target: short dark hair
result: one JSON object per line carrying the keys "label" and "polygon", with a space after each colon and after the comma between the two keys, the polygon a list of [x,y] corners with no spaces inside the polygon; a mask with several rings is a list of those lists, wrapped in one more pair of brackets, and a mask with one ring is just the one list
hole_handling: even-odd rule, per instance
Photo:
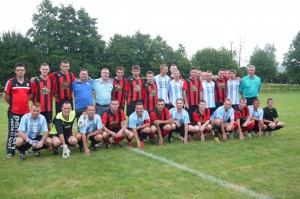
{"label": "short dark hair", "polygon": [[61,64],[69,64],[69,61],[65,60],[61,61]]}
{"label": "short dark hair", "polygon": [[116,69],[116,72],[120,70],[123,71],[124,71],[124,68],[122,66],[118,66]]}
{"label": "short dark hair", "polygon": [[133,66],[132,67],[132,71],[135,70],[140,70],[140,66],[139,65],[135,65]]}
{"label": "short dark hair", "polygon": [[152,71],[147,71],[146,73],[146,77],[149,73],[150,74],[154,75],[154,72]]}
{"label": "short dark hair", "polygon": [[218,70],[218,72],[223,71],[227,71],[223,68],[221,68]]}
{"label": "short dark hair", "polygon": [[15,65],[15,69],[18,67],[23,67],[25,70],[25,65],[20,63],[19,63]]}
{"label": "short dark hair", "polygon": [[206,103],[206,101],[204,100],[199,100],[199,104],[202,103]]}
{"label": "short dark hair", "polygon": [[31,107],[35,106],[36,107],[41,107],[41,104],[39,102],[36,102],[32,103]]}
{"label": "short dark hair", "polygon": [[158,98],[157,103],[160,102],[165,102],[164,99],[160,98]]}
{"label": "short dark hair", "polygon": [[135,105],[135,106],[142,105],[143,105],[142,102],[137,102]]}
{"label": "short dark hair", "polygon": [[236,70],[232,69],[230,70],[229,71],[229,72],[234,73],[236,74]]}

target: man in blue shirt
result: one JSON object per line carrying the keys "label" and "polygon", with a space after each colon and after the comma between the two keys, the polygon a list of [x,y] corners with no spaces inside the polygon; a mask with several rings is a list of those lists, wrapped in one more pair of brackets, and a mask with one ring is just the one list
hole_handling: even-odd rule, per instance
{"label": "man in blue shirt", "polygon": [[88,105],[93,104],[93,93],[92,95],[93,87],[93,80],[88,80],[88,72],[86,69],[82,69],[79,74],[79,80],[75,80],[72,84],[72,91],[74,92],[75,100],[75,106],[76,118],[78,119],[81,115],[86,109]]}
{"label": "man in blue shirt", "polygon": [[132,113],[129,117],[127,130],[132,132],[137,142],[137,146],[139,149],[143,147],[144,147],[144,145],[143,140],[146,139],[150,132],[150,120],[149,113],[145,110],[143,110],[143,105],[141,102],[137,102],[135,106],[135,112]]}
{"label": "man in blue shirt", "polygon": [[[227,132],[232,132],[237,126],[238,125],[233,123],[235,123],[234,118],[234,109],[230,106],[232,106],[232,102],[231,99],[227,98],[224,103],[224,105],[219,107],[211,116],[210,120],[214,130],[215,135],[222,133],[223,137],[223,140],[226,141],[227,139]],[[213,139],[215,139],[215,142],[220,142],[217,136]],[[231,134],[233,138],[233,136],[231,133],[230,136]]]}
{"label": "man in blue shirt", "polygon": [[258,96],[259,91],[260,93],[261,87],[261,79],[257,76],[255,74],[255,66],[251,65],[250,64],[247,68],[248,75],[242,78],[242,80],[240,84],[240,90],[241,96],[247,99],[247,104],[248,106],[253,104],[254,98],[255,100]]}
{"label": "man in blue shirt", "polygon": [[95,114],[96,110],[95,105],[91,104],[87,106],[86,113],[80,116],[78,123],[79,133],[75,134],[78,141],[80,151],[83,151],[83,147],[84,149],[85,155],[89,156],[90,155],[90,151],[88,147],[88,140],[91,140],[91,146],[92,150],[96,151],[97,149],[95,145],[101,141],[102,139],[102,121],[99,115]]}
{"label": "man in blue shirt", "polygon": [[[264,114],[263,109],[259,108],[260,104],[260,100],[258,99],[254,99],[253,104],[253,105],[248,106],[248,107],[250,111],[250,120],[254,121],[255,123],[253,130],[255,132],[257,132],[257,136],[260,137],[262,136],[262,131],[266,129],[267,129],[267,127],[264,123],[263,120],[263,116]],[[248,133],[248,137],[250,137],[253,135],[249,134]]]}
{"label": "man in blue shirt", "polygon": [[109,107],[111,99],[111,95],[113,88],[113,83],[109,78],[109,69],[105,68],[104,67],[101,71],[101,78],[94,80],[93,87],[96,93],[96,113],[102,117],[103,114],[106,109],[109,109]]}
{"label": "man in blue shirt", "polygon": [[[20,152],[20,160],[25,160],[25,151],[32,147],[34,152],[35,152],[36,157],[40,157],[40,153],[39,150],[42,149],[46,149],[50,146],[52,145],[52,140],[49,136],[47,122],[44,116],[40,114],[41,110],[41,106],[40,103],[36,102],[32,104],[31,108],[30,113],[25,114],[21,119],[21,120],[18,131],[18,137],[16,140],[16,147]],[[42,137],[41,133],[45,133]]]}

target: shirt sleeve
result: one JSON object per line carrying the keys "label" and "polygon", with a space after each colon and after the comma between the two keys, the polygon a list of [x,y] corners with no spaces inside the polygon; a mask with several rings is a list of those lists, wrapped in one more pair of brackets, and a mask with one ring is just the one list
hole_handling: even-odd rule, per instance
{"label": "shirt sleeve", "polygon": [[158,120],[157,116],[156,116],[155,112],[151,112],[150,115],[151,122],[152,121]]}
{"label": "shirt sleeve", "polygon": [[195,122],[199,122],[200,120],[198,114],[195,112],[192,113],[193,121]]}
{"label": "shirt sleeve", "polygon": [[184,80],[183,84],[183,88],[181,89],[186,90],[188,89],[188,85],[186,84],[188,84],[186,80]]}
{"label": "shirt sleeve", "polygon": [[4,93],[10,95],[11,93],[12,83],[12,79],[11,79],[7,81],[5,88]]}
{"label": "shirt sleeve", "polygon": [[48,127],[47,122],[45,118],[46,117],[42,117],[42,132],[48,132]]}
{"label": "shirt sleeve", "polygon": [[128,124],[129,128],[136,128],[136,121],[134,117],[132,116],[130,116],[129,119],[129,126]]}
{"label": "shirt sleeve", "polygon": [[97,120],[97,125],[96,123],[97,127],[97,131],[98,130],[103,128],[102,121],[100,116],[98,116],[96,122]]}
{"label": "shirt sleeve", "polygon": [[121,110],[121,121],[122,121],[126,120],[126,116],[123,110]]}
{"label": "shirt sleeve", "polygon": [[168,120],[171,116],[169,111],[166,107],[165,109],[166,111],[165,112],[166,114],[165,119]]}
{"label": "shirt sleeve", "polygon": [[190,122],[189,114],[185,111],[184,114],[184,124],[189,124]]}
{"label": "shirt sleeve", "polygon": [[102,124],[105,125],[106,125],[107,121],[108,121],[108,117],[107,112],[104,112],[102,118]]}
{"label": "shirt sleeve", "polygon": [[236,110],[234,111],[235,119],[240,119],[240,116],[238,111]]}
{"label": "shirt sleeve", "polygon": [[26,115],[24,115],[21,119],[19,126],[18,131],[22,131],[26,132],[26,125],[27,127],[26,122],[26,118],[25,120]]}
{"label": "shirt sleeve", "polygon": [[202,91],[203,87],[202,89],[202,81],[201,80],[197,81],[199,82],[199,92]]}

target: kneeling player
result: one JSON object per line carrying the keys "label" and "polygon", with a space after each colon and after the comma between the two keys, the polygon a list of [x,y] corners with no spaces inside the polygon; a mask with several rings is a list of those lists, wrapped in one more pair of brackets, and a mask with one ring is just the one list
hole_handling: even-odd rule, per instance
{"label": "kneeling player", "polygon": [[201,142],[204,142],[205,140],[204,132],[205,133],[210,133],[212,129],[212,125],[210,123],[210,109],[208,108],[206,108],[206,101],[204,100],[200,100],[199,103],[199,108],[194,111],[192,117],[193,115],[193,120],[195,123],[194,128],[195,132],[200,132]]}
{"label": "kneeling player", "polygon": [[234,109],[231,107],[232,103],[231,99],[227,98],[224,103],[224,105],[218,108],[217,109],[211,116],[210,120],[214,130],[215,136],[215,138],[214,138],[216,142],[220,142],[218,138],[218,135],[221,131],[222,133],[224,142],[225,141],[227,140],[227,133],[231,133],[229,134],[230,136],[232,135],[232,131],[238,126],[236,122],[234,120]]}
{"label": "kneeling player", "polygon": [[75,136],[72,135],[72,127],[76,117],[75,111],[73,111],[70,102],[67,101],[63,103],[62,108],[62,112],[57,113],[57,114],[53,120],[53,125],[50,134],[52,138],[53,150],[53,154],[56,155],[58,154],[57,150],[59,146],[62,146],[63,150],[62,157],[66,158],[70,157],[70,153],[71,153],[67,145],[71,146],[75,146],[77,144],[77,140]]}
{"label": "kneeling player", "polygon": [[[20,160],[25,160],[25,151],[32,147],[36,157],[40,157],[40,153],[39,150],[48,148],[52,143],[52,141],[50,137],[48,137],[49,134],[46,120],[44,116],[40,114],[41,110],[41,108],[40,103],[36,102],[32,104],[31,108],[30,113],[25,114],[21,119],[18,131],[18,137],[16,140],[16,147],[20,152]],[[39,135],[44,132],[44,135]]]}
{"label": "kneeling player", "polygon": [[[188,135],[189,127],[190,120],[188,112],[184,109],[183,108],[184,103],[182,98],[180,98],[176,100],[176,107],[175,107],[171,109],[170,110],[171,117],[173,121],[172,126],[172,130],[179,133],[181,137],[183,137],[184,144],[187,144],[188,141],[187,140]],[[169,137],[168,141],[171,142],[172,142],[172,132],[167,136]]]}
{"label": "kneeling player", "polygon": [[272,132],[273,131],[280,129],[284,127],[285,127],[285,123],[283,122],[278,121],[278,117],[277,110],[273,107],[274,101],[272,98],[269,98],[267,101],[267,107],[264,108],[263,111],[264,112],[263,117],[263,121],[266,126],[267,124],[267,130],[266,128],[267,134],[273,135]]}
{"label": "kneeling player", "polygon": [[168,109],[166,108],[165,107],[165,103],[163,99],[159,98],[157,101],[156,106],[157,107],[153,109],[150,114],[150,118],[152,123],[151,128],[151,132],[149,136],[150,143],[154,143],[153,140],[155,134],[157,131],[159,141],[159,145],[162,146],[163,144],[163,137],[169,134],[171,130],[171,125],[173,122],[170,116],[170,113]]}
{"label": "kneeling player", "polygon": [[103,128],[103,141],[104,139],[106,145],[106,149],[109,149],[109,146],[111,143],[109,139],[111,137],[113,137],[113,145],[114,145],[119,148],[123,148],[123,147],[120,143],[124,138],[128,138],[128,143],[129,147],[131,145],[132,146],[133,133],[128,131],[127,129],[126,118],[125,114],[123,110],[118,108],[119,107],[118,100],[116,99],[112,99],[110,103],[110,109],[106,110],[103,114],[102,118]]}
{"label": "kneeling player", "polygon": [[[267,125],[264,124],[263,119],[263,111],[260,107],[259,109],[260,104],[260,100],[258,99],[254,99],[253,104],[254,105],[250,105],[249,108],[250,112],[251,120],[255,122],[255,124],[253,130],[253,131],[257,132],[257,136],[260,137],[262,136],[262,131],[266,129],[267,129]],[[249,137],[251,137],[250,135]]]}
{"label": "kneeling player", "polygon": [[128,127],[128,132],[129,130],[133,134],[136,139],[137,143],[137,146],[140,150],[140,148],[144,147],[144,145],[143,140],[147,138],[147,137],[150,132],[150,120],[149,113],[145,110],[143,110],[143,105],[141,102],[137,102],[135,106],[135,112],[134,112],[129,116]]}
{"label": "kneeling player", "polygon": [[97,149],[95,145],[101,141],[102,139],[102,122],[100,116],[97,114],[95,114],[96,109],[94,105],[88,105],[86,110],[86,114],[81,115],[78,122],[79,132],[81,132],[76,134],[76,137],[78,141],[80,151],[83,151],[83,147],[84,149],[85,155],[89,156],[90,155],[90,151],[88,147],[88,140],[91,140],[91,146],[92,150],[96,151]]}
{"label": "kneeling player", "polygon": [[238,125],[239,137],[241,141],[244,137],[243,134],[244,132],[248,132],[248,136],[251,136],[251,133],[249,133],[254,127],[254,121],[250,121],[250,111],[247,105],[247,99],[245,98],[241,98],[238,105],[235,110],[235,119]]}

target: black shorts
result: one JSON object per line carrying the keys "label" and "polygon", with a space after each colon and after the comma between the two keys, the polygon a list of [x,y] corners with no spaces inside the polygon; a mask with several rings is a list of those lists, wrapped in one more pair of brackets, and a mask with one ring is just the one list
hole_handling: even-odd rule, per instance
{"label": "black shorts", "polygon": [[[18,149],[18,150],[22,152],[24,152],[31,148],[33,146],[31,145],[30,144],[26,142],[26,144],[16,148]],[[37,136],[36,138],[32,138],[32,140],[36,141],[40,141],[41,140],[43,136],[41,135]],[[49,147],[45,145],[44,145],[40,148],[36,150],[44,149],[46,149]]]}
{"label": "black shorts", "polygon": [[185,131],[184,133],[185,127],[184,129],[185,125],[184,123],[183,125],[182,125],[179,127],[176,126],[175,132],[179,133],[183,138],[185,133]]}
{"label": "black shorts", "polygon": [[[70,144],[68,140],[71,136],[74,136],[71,134],[67,133],[63,133],[65,141],[66,144],[70,146],[74,146]],[[59,138],[59,134],[50,134],[50,136],[51,138],[56,137],[57,137]]]}
{"label": "black shorts", "polygon": [[[138,129],[140,130],[137,130],[137,134],[140,135],[142,129]],[[132,128],[127,127],[128,130],[132,131]]]}
{"label": "black shorts", "polygon": [[47,111],[39,113],[44,116],[48,124],[52,123],[52,119],[53,115],[52,117],[52,111]]}
{"label": "black shorts", "polygon": [[254,127],[253,130],[254,131],[258,132],[259,130],[259,121],[255,121]]}
{"label": "black shorts", "polygon": [[135,110],[135,106],[137,102],[139,102],[143,103],[143,101],[141,100],[137,100],[135,101],[134,101],[129,104],[127,104],[126,116],[130,116]]}

